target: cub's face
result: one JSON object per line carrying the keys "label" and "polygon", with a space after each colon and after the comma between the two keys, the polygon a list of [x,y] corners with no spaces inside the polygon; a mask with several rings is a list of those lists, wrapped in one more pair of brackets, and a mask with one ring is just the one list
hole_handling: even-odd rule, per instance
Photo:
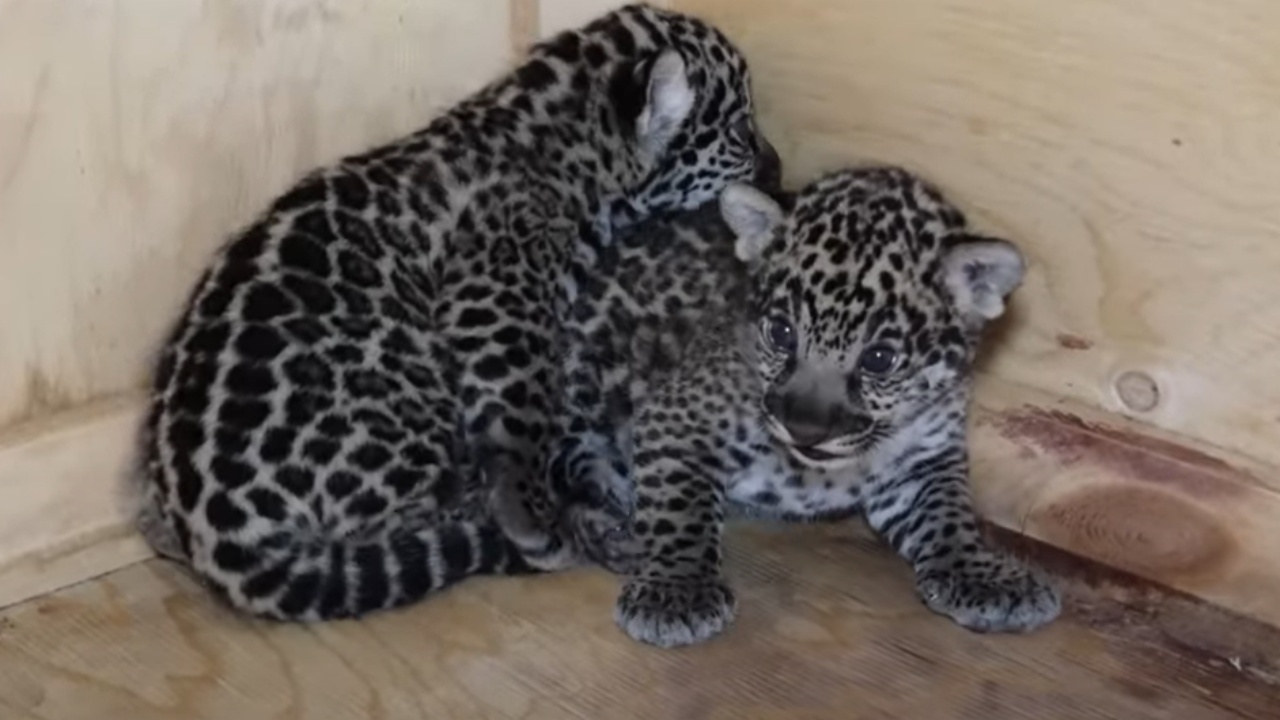
{"label": "cub's face", "polygon": [[970,382],[970,367],[983,327],[1003,312],[1005,299],[1021,281],[1024,264],[1020,252],[1009,242],[975,236],[967,231],[963,215],[921,179],[896,167],[872,167],[835,172],[809,185],[796,196],[793,210],[784,214],[772,200],[750,188],[735,185],[722,196],[722,211],[738,237],[739,257],[754,264],[755,356],[765,387],[763,412],[770,431],[802,464],[833,469],[851,463],[929,409],[944,404],[959,414]]}

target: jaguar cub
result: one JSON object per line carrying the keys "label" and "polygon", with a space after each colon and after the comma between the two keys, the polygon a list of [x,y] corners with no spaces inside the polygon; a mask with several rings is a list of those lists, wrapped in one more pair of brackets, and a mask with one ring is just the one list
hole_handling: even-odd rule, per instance
{"label": "jaguar cub", "polygon": [[1011,243],[970,233],[963,215],[922,179],[894,167],[865,167],[836,172],[813,182],[796,196],[794,209],[784,213],[773,200],[747,186],[731,186],[721,198],[724,217],[735,233],[751,300],[718,316],[699,331],[670,376],[655,384],[635,417],[634,458],[638,494],[632,537],[618,539],[614,554],[639,556],[616,605],[615,619],[632,638],[661,646],[696,643],[719,633],[735,617],[736,598],[721,574],[721,531],[729,507],[786,519],[814,519],[860,513],[914,569],[918,591],[928,607],[975,631],[1025,631],[1049,622],[1060,612],[1058,592],[1036,574],[983,543],[969,495],[966,420],[972,385],[970,368],[983,328],[1003,312],[1006,298],[1023,279],[1024,259]]}
{"label": "jaguar cub", "polygon": [[340,618],[407,603],[470,574],[558,568],[581,559],[573,538],[592,536],[630,508],[606,504],[621,488],[578,489],[573,482],[622,483],[612,476],[586,472],[554,486],[544,480],[561,428],[560,320],[574,302],[571,268],[578,245],[607,249],[614,234],[655,213],[695,207],[715,198],[727,183],[766,171],[771,153],[755,129],[746,63],[721,32],[693,18],[643,5],[629,5],[535,47],[524,65],[470,97],[414,134],[311,173],[224,246],[193,292],[157,361],[149,411],[141,435],[142,531],[160,553],[183,562],[236,608],[287,621]]}

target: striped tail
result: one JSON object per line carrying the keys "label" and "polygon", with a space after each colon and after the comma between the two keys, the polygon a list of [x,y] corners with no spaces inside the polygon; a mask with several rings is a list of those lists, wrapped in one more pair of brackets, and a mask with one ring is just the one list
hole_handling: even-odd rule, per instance
{"label": "striped tail", "polygon": [[215,572],[203,575],[226,578],[228,569],[241,567],[232,586],[214,586],[231,605],[252,615],[284,621],[314,621],[358,617],[372,612],[410,604],[471,575],[520,574],[534,572],[493,521],[451,520],[428,526],[397,525],[373,534],[339,537],[302,546],[293,538],[289,544],[265,542],[249,548],[220,541],[211,554]]}

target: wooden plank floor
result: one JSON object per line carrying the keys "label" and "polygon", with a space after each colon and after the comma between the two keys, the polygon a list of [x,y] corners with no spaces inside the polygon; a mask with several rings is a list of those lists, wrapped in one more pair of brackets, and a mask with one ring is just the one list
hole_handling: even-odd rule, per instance
{"label": "wooden plank floor", "polygon": [[1275,653],[1280,649],[1280,632],[1090,565],[1021,538],[1015,541],[1065,579],[1070,603],[1063,621],[1030,636],[984,636],[968,633],[923,609],[912,593],[907,569],[854,524],[803,527],[740,525],[731,532],[729,564],[741,596],[740,620],[724,636],[701,647],[669,652],[636,645],[615,630],[610,615],[617,579],[587,570],[550,577],[475,580],[419,606],[359,621],[305,627],[248,621],[215,606],[176,568],[155,559],[9,609],[0,616],[0,718],[18,719],[275,718],[823,718],[1124,719],[1277,718],[1280,699]]}

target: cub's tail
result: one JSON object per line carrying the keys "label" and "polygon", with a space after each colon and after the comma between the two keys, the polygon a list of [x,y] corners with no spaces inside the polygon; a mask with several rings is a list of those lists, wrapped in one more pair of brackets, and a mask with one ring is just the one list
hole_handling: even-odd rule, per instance
{"label": "cub's tail", "polygon": [[[468,576],[491,574],[522,574],[534,572],[493,521],[451,520],[428,526],[392,526],[375,533],[304,543],[292,538],[272,543],[270,538],[251,547],[221,541],[202,559],[195,559],[194,568],[233,606],[255,616],[288,621],[316,621],[354,617],[415,602]],[[221,585],[215,578],[237,577],[235,582]],[[210,562],[215,567],[200,569],[203,562]]]}

